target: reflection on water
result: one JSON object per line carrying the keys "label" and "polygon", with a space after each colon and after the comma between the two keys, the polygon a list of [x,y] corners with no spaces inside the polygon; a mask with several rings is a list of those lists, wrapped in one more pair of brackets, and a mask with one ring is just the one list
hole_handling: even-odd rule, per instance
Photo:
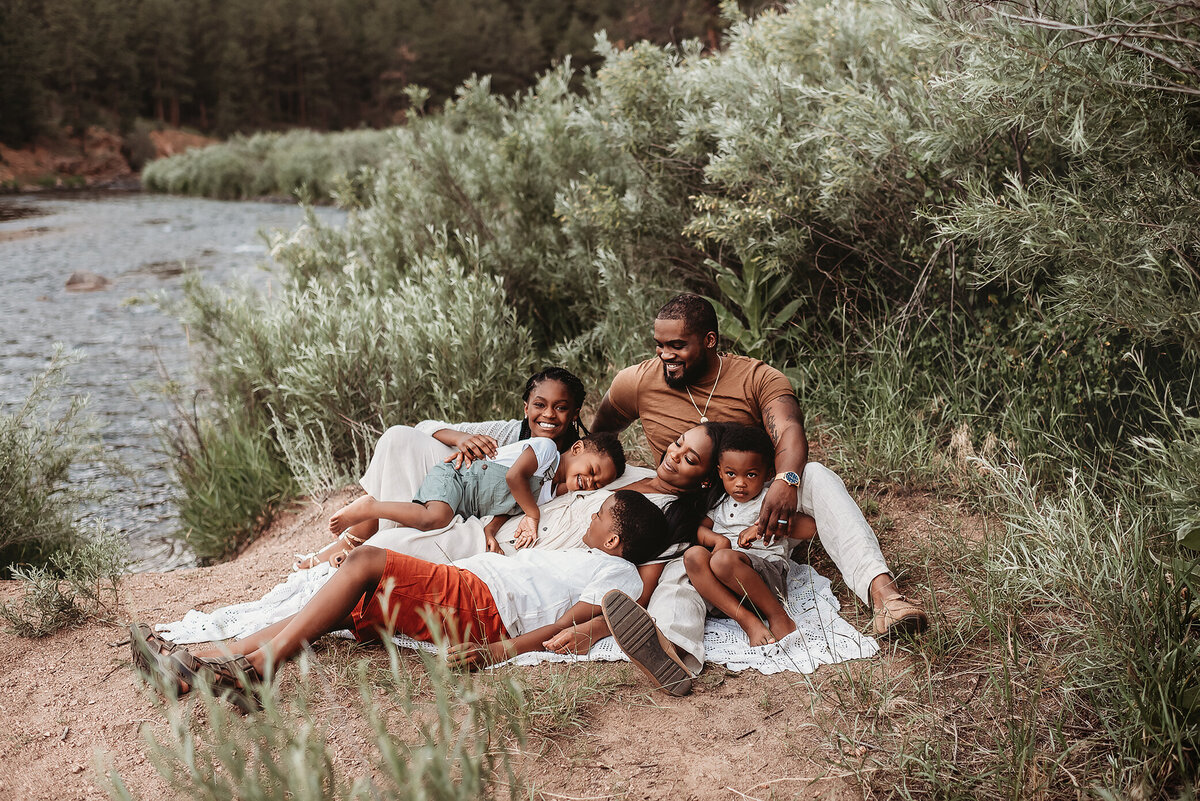
{"label": "reflection on water", "polygon": [[[147,300],[157,292],[178,293],[184,267],[198,269],[208,282],[225,283],[243,278],[262,288],[270,283],[267,246],[260,232],[294,229],[303,218],[296,206],[246,202],[229,202],[135,194],[72,199],[17,196],[0,199],[0,381],[0,410],[7,411],[27,397],[31,377],[44,370],[57,342],[82,353],[83,360],[69,370],[67,392],[89,395],[88,412],[98,421],[105,453],[125,466],[124,474],[102,465],[83,466],[72,478],[97,491],[101,501],[88,513],[127,533],[137,570],[162,569],[191,564],[191,556],[163,536],[176,528],[167,464],[156,432],[170,414],[156,387],[161,383],[159,361],[175,381],[191,383],[186,336],[181,325]],[[109,288],[93,292],[66,291],[68,277],[84,270],[110,280]],[[324,221],[340,221],[345,213],[324,207],[317,212]]]}

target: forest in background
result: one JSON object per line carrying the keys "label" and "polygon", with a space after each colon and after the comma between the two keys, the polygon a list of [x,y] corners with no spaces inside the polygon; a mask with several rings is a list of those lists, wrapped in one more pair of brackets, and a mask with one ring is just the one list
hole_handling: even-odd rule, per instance
{"label": "forest in background", "polygon": [[697,37],[716,44],[719,24],[718,0],[595,0],[254,0],[198,0],[189,4],[165,0],[0,0],[0,143],[18,147],[42,132],[98,124],[125,132],[138,117],[218,135],[300,126],[321,129],[389,126],[403,121],[409,84],[425,87],[436,105],[452,95],[454,89],[473,73],[490,75],[496,92],[511,93],[529,86],[537,72],[570,55],[577,64],[594,63],[593,34],[604,28],[615,41],[651,40],[662,44]]}

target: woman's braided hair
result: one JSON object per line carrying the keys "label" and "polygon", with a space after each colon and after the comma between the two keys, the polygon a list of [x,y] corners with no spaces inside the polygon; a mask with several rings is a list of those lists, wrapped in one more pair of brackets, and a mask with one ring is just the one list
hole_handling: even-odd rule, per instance
{"label": "woman's braided hair", "polygon": [[[579,414],[586,397],[586,390],[582,381],[567,369],[559,366],[550,366],[529,377],[526,383],[522,396],[522,401],[527,402],[535,387],[544,381],[551,380],[561,382],[567,390],[575,409],[576,415],[568,430],[564,433],[562,441],[558,442],[560,452],[565,450],[590,433],[582,423]],[[527,439],[532,436],[527,417],[521,421],[520,439]]]}

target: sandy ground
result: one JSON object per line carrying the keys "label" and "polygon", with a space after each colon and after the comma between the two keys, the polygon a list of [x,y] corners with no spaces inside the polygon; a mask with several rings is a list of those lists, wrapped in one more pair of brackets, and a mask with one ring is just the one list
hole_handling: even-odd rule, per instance
{"label": "sandy ground", "polygon": [[[876,689],[912,669],[914,660],[902,646],[890,644],[876,658],[822,668],[812,675],[736,673],[709,664],[688,697],[674,698],[651,691],[628,664],[550,665],[522,669],[533,683],[552,681],[564,671],[595,670],[616,690],[587,710],[581,726],[530,739],[517,761],[536,798],[603,799],[859,798],[883,789],[864,786],[854,774],[875,746],[854,736],[861,717],[879,714]],[[324,543],[327,516],[354,493],[347,490],[321,505],[305,503],[280,517],[267,534],[233,562],[214,567],[127,576],[122,586],[121,626],[95,623],[35,641],[0,633],[0,799],[85,799],[106,797],[101,771],[117,770],[137,798],[170,797],[160,776],[146,757],[144,733],[166,734],[168,724],[132,671],[124,621],[175,621],[191,608],[207,610],[260,596],[284,577],[294,554]],[[868,508],[894,569],[911,571],[917,594],[928,593],[928,578],[916,564],[916,545],[948,523],[932,501],[921,496],[884,496]],[[339,768],[352,777],[369,769],[371,741],[366,723],[334,702],[326,721],[331,727],[330,744]],[[870,623],[865,609],[835,580],[846,618],[863,629]],[[345,662],[350,645],[334,640],[317,645],[317,661]],[[367,646],[353,651],[384,667],[387,660],[381,647]],[[0,582],[0,598],[16,596],[14,582]],[[833,576],[832,564],[817,562],[820,572]]]}

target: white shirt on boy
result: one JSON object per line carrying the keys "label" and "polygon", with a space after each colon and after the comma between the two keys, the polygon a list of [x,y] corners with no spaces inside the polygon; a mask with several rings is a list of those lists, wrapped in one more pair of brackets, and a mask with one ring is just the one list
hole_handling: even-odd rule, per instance
{"label": "white shirt on boy", "polygon": [[616,588],[635,598],[641,595],[643,584],[636,567],[626,560],[593,548],[577,548],[569,550],[522,549],[510,556],[487,552],[457,560],[453,564],[474,574],[486,584],[492,594],[502,621],[511,638],[553,623],[577,603],[584,602],[598,606],[605,593]]}
{"label": "white shirt on boy", "polygon": [[728,495],[708,512],[713,523],[712,530],[717,534],[722,535],[729,539],[734,549],[754,553],[767,558],[779,557],[787,560],[790,541],[785,538],[777,538],[772,545],[766,545],[762,539],[755,540],[748,548],[739,548],[738,539],[742,531],[756,523],[760,514],[762,502],[766,494],[766,486],[757,496],[746,502],[738,502]]}

